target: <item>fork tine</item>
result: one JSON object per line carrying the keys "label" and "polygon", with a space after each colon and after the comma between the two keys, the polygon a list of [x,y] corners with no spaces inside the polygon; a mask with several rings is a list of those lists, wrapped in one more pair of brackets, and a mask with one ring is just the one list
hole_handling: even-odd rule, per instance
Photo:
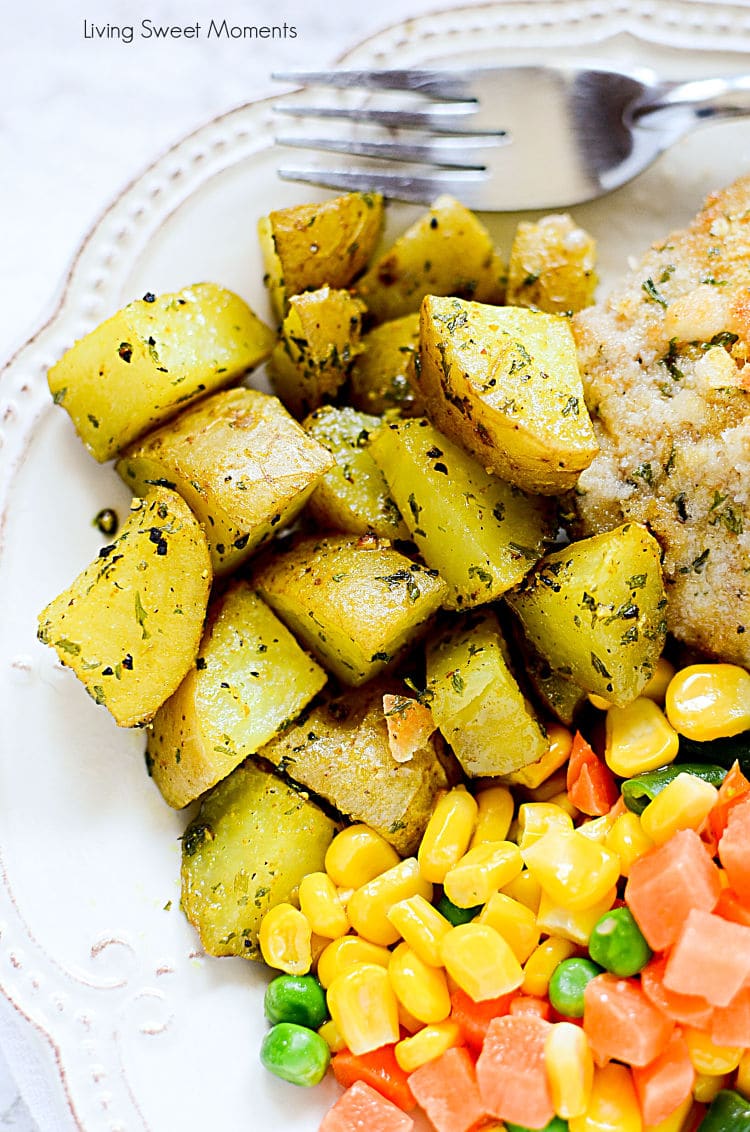
{"label": "fork tine", "polygon": [[284,180],[309,183],[334,189],[344,189],[349,191],[380,192],[385,196],[409,202],[428,204],[444,193],[456,196],[468,207],[481,208],[487,204],[483,190],[487,182],[487,174],[480,169],[462,170],[454,169],[442,171],[438,169],[429,176],[377,172],[373,169],[307,169],[290,167],[278,169],[278,176]]}
{"label": "fork tine", "polygon": [[466,135],[462,137],[438,136],[429,141],[417,143],[382,141],[372,141],[348,138],[326,138],[282,135],[275,139],[277,144],[297,148],[304,148],[360,156],[468,169],[483,169],[482,152],[499,145],[508,144],[509,138],[483,135]]}
{"label": "fork tine", "polygon": [[470,73],[461,71],[447,72],[424,70],[386,70],[382,71],[364,70],[334,72],[281,72],[271,74],[272,79],[302,85],[317,85],[340,89],[356,89],[408,91],[430,95],[435,98],[453,100],[474,100]]}
{"label": "fork tine", "polygon": [[469,134],[486,133],[492,136],[499,136],[503,131],[478,131],[471,129],[471,118],[476,112],[476,104],[469,102],[459,103],[430,104],[423,110],[389,110],[365,107],[335,107],[280,104],[273,108],[277,112],[299,118],[320,118],[372,123],[393,128],[413,128],[428,129],[440,133]]}

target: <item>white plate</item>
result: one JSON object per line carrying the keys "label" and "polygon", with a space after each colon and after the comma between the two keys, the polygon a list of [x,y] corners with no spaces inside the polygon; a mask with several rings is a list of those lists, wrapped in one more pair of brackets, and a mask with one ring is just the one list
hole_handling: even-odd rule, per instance
{"label": "white plate", "polygon": [[[214,279],[236,290],[267,316],[254,221],[270,208],[311,198],[314,193],[276,181],[270,104],[246,105],[207,125],[176,146],[125,191],[95,226],[75,260],[58,309],[51,320],[7,366],[0,387],[0,590],[2,597],[0,724],[0,985],[11,1002],[51,1043],[72,1115],[84,1132],[148,1129],[157,1132],[283,1128],[311,1132],[338,1091],[331,1081],[310,1092],[284,1085],[260,1070],[256,1052],[265,1029],[260,998],[266,975],[251,962],[207,958],[178,908],[179,837],[187,819],[167,809],[144,771],[142,733],[120,731],[35,637],[36,613],[95,555],[102,540],[90,521],[102,506],[127,507],[126,491],[111,469],[96,466],[78,442],[66,415],[50,405],[45,370],[74,340],[123,303],[150,290],[173,289],[195,280]],[[348,55],[348,65],[401,66],[435,61],[480,64],[569,57],[647,64],[675,78],[750,69],[750,9],[742,5],[700,0],[521,0],[428,15],[382,33]],[[750,123],[719,125],[687,139],[630,188],[574,211],[598,239],[605,281],[624,268],[629,255],[690,217],[707,191],[750,169]],[[490,224],[505,248],[515,219],[495,217]],[[401,227],[416,209],[392,208],[390,228]]]}

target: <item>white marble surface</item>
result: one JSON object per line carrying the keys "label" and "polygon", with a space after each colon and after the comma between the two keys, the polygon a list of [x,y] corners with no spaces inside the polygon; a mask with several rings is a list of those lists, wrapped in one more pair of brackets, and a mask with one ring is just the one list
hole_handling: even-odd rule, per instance
{"label": "white marble surface", "polygon": [[[274,92],[269,77],[271,70],[327,65],[352,43],[398,19],[447,6],[433,0],[379,0],[375,5],[356,0],[201,0],[77,0],[18,0],[4,6],[0,42],[0,262],[3,282],[0,309],[0,361],[22,344],[51,306],[69,262],[87,228],[117,191],[176,139],[218,113],[244,101]],[[295,38],[254,41],[191,39],[148,40],[137,37],[140,24],[146,17],[156,24],[187,25],[225,19],[231,24],[286,24],[298,30]],[[0,1128],[5,1132],[36,1132],[38,1127],[20,1095],[0,1049]],[[135,26],[134,41],[84,38],[84,20],[102,26]],[[0,1047],[7,1028],[8,1003],[0,1003]],[[54,1073],[42,1063],[38,1073]]]}

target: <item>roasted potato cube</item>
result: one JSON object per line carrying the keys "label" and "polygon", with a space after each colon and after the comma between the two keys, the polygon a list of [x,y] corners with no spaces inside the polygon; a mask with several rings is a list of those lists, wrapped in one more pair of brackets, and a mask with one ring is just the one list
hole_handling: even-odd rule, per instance
{"label": "roasted potato cube", "polygon": [[588,692],[597,694],[620,707],[636,699],[651,677],[664,645],[666,600],[662,577],[659,545],[644,526],[630,522],[618,528],[572,544],[545,557],[520,588],[505,597],[518,615],[527,637],[552,668]]}
{"label": "roasted potato cube", "polygon": [[211,604],[197,660],[175,693],[158,711],[149,730],[146,760],[151,774],[169,805],[181,808],[224,778],[247,756],[255,753],[304,708],[326,683],[326,673],[303,651],[286,628],[245,581],[236,582]]}
{"label": "roasted potato cube", "polygon": [[144,499],[133,500],[130,515],[113,543],[100,549],[99,555],[62,594],[55,598],[39,616],[39,640],[55,648],[61,661],[75,672],[95,701],[106,706],[121,727],[144,725],[180,684],[197,655],[212,578],[209,552],[204,532],[185,502],[174,492],[159,487]]}
{"label": "roasted potato cube", "polygon": [[494,776],[508,774],[538,759],[549,746],[544,731],[508,667],[505,645],[495,613],[478,611],[453,624],[427,643],[427,690],[434,719],[466,773],[471,776]]}
{"label": "roasted potato cube", "polygon": [[417,636],[445,597],[445,583],[435,573],[412,561],[393,548],[388,541],[371,536],[357,537],[333,536],[303,538],[290,549],[271,557],[255,571],[255,584],[260,593],[292,631],[342,682],[354,686],[365,682],[392,662]]}
{"label": "roasted potato cube", "polygon": [[596,241],[566,214],[543,217],[538,223],[522,222],[517,226],[509,260],[507,298],[509,304],[560,314],[575,312],[593,303],[597,280],[595,269],[596,255]]}
{"label": "roasted potato cube", "polygon": [[366,302],[369,313],[379,322],[395,319],[419,310],[424,295],[454,295],[489,303],[502,301],[504,292],[504,267],[496,253],[489,233],[475,215],[452,197],[445,195],[437,199],[428,212],[421,216],[367,272],[357,284],[357,291]]}
{"label": "roasted potato cube", "polygon": [[237,381],[244,374],[269,358],[276,336],[237,295],[216,285],[205,283],[156,297],[150,294],[126,307],[73,345],[49,371],[48,380],[53,399],[67,410],[82,441],[97,460],[105,462],[138,437],[168,419],[197,398]]}
{"label": "roasted potato cube", "polygon": [[196,817],[187,828],[182,839],[181,905],[188,919],[199,932],[203,948],[213,956],[232,955],[261,960],[258,938],[259,926],[266,912],[277,904],[295,899],[297,886],[307,873],[323,870],[325,854],[336,830],[334,822],[310,798],[289,786],[271,772],[248,760],[207,794]]}
{"label": "roasted potato cube", "polygon": [[499,308],[457,299],[428,296],[422,304],[420,365],[416,368],[418,390],[436,426],[471,452],[487,470],[532,493],[556,494],[573,487],[581,471],[590,464],[598,449],[586,406],[569,321],[563,317],[512,307]]}
{"label": "roasted potato cube", "polygon": [[144,494],[156,483],[178,490],[204,525],[216,574],[237,568],[264,541],[298,514],[333,461],[329,453],[296,423],[276,397],[242,387],[211,396],[124,451],[116,469],[133,493]]}
{"label": "roasted potato cube", "polygon": [[363,821],[377,831],[405,857],[416,851],[432,809],[436,791],[447,788],[449,780],[436,752],[435,739],[430,739],[404,763],[397,763],[391,754],[382,695],[400,690],[398,685],[376,681],[361,689],[327,699],[308,713],[300,723],[282,733],[262,750],[262,756],[280,768],[291,778],[328,801],[340,812],[355,821]]}
{"label": "roasted potato cube", "polygon": [[259,221],[258,229],[272,304],[278,318],[282,319],[286,313],[286,299],[290,296],[329,285],[334,288],[345,288],[364,270],[379,238],[383,219],[383,200],[379,194],[355,192],[317,203],[302,205],[274,211]]}
{"label": "roasted potato cube", "polygon": [[521,580],[544,551],[555,530],[554,513],[547,500],[525,496],[518,489],[487,473],[476,461],[423,418],[386,423],[374,437],[369,451],[384,473],[394,499],[424,560],[450,585],[450,592],[445,604],[453,608],[474,606],[493,601]]}
{"label": "roasted potato cube", "polygon": [[361,349],[360,334],[364,305],[345,291],[324,287],[316,291],[293,296],[290,300],[288,313],[282,327],[282,338],[273,351],[268,367],[273,387],[287,407],[298,417],[304,416],[334,395],[346,379],[352,360]]}
{"label": "roasted potato cube", "polygon": [[587,694],[571,680],[552,668],[547,660],[540,656],[519,631],[518,637],[522,639],[521,648],[524,671],[538,700],[548,713],[567,726],[571,726],[588,702]]}
{"label": "roasted potato cube", "polygon": [[310,499],[309,510],[320,526],[358,535],[372,532],[381,537],[408,539],[409,532],[391,495],[384,475],[369,453],[369,441],[381,426],[381,418],[357,412],[350,408],[323,407],[315,411],[303,424],[308,433],[329,450],[337,463],[323,476]]}
{"label": "roasted potato cube", "polygon": [[419,313],[413,313],[375,327],[362,338],[363,351],[354,361],[350,373],[351,400],[354,407],[364,412],[381,414],[390,409],[397,409],[401,415],[411,415],[422,412],[414,388],[414,362],[419,346]]}

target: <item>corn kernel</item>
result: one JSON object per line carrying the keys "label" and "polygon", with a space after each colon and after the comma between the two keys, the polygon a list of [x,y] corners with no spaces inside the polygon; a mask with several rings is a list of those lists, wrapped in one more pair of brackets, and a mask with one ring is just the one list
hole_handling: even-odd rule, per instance
{"label": "corn kernel", "polygon": [[679,737],[657,704],[646,696],[640,696],[624,707],[613,706],[608,710],[606,720],[605,761],[612,771],[619,776],[628,778],[672,763],[678,753]]}
{"label": "corn kernel", "polygon": [[503,780],[513,785],[523,786],[529,789],[536,789],[564,765],[569,756],[572,744],[572,735],[568,729],[559,724],[552,724],[547,726],[548,750],[538,759],[533,762],[506,776]]}
{"label": "corn kernel", "polygon": [[392,905],[386,915],[403,938],[423,961],[432,966],[441,966],[440,941],[451,929],[452,925],[440,912],[421,896],[417,895]]}
{"label": "corn kernel", "polygon": [[587,1037],[582,1028],[566,1021],[554,1025],[548,1033],[545,1044],[545,1061],[552,1102],[557,1115],[564,1119],[583,1116],[587,1108],[593,1085],[594,1063]]}
{"label": "corn kernel", "polygon": [[617,817],[617,813],[613,813],[611,810],[606,814],[580,823],[576,828],[576,832],[594,841],[606,844],[606,838]]}
{"label": "corn kernel", "polygon": [[694,775],[680,773],[648,804],[641,815],[641,822],[644,832],[656,845],[662,845],[671,838],[673,834],[683,829],[698,829],[716,802],[719,793],[715,787]]}
{"label": "corn kernel", "polygon": [[549,800],[551,804],[559,806],[563,810],[570,816],[573,821],[579,816],[579,811],[570,800],[566,789],[561,792],[552,796]]}
{"label": "corn kernel", "polygon": [[502,841],[506,839],[513,816],[514,802],[510,790],[505,786],[490,786],[476,795],[477,811],[475,828],[470,844],[470,848],[487,841]]}
{"label": "corn kernel", "polygon": [[628,811],[623,813],[618,816],[605,838],[605,847],[619,857],[621,874],[628,878],[633,864],[637,860],[652,848],[654,843],[647,835],[644,830],[638,815]]}
{"label": "corn kernel", "polygon": [[539,786],[532,789],[527,789],[526,794],[529,802],[536,803],[544,803],[549,802],[552,798],[566,789],[567,775],[567,768],[563,767],[546,778]]}
{"label": "corn kernel", "polygon": [[506,994],[520,986],[523,980],[522,968],[507,942],[490,925],[473,922],[455,927],[441,941],[441,956],[447,971],[462,990],[477,1002]]}
{"label": "corn kernel", "polygon": [[741,1058],[738,1066],[735,1087],[738,1092],[743,1095],[746,1099],[750,1099],[750,1050],[746,1050]]}
{"label": "corn kernel", "polygon": [[318,957],[317,975],[322,987],[327,988],[336,976],[351,968],[365,964],[371,965],[375,964],[387,968],[391,954],[388,949],[369,942],[354,935],[347,935],[331,942]]}
{"label": "corn kernel", "polygon": [[589,908],[600,902],[620,877],[619,859],[603,846],[571,830],[552,829],[536,842],[522,849],[524,862],[553,902],[575,911]]}
{"label": "corn kernel", "polygon": [[518,844],[522,851],[537,842],[548,832],[556,829],[573,830],[573,821],[569,814],[560,807],[549,802],[533,802],[521,805],[518,812],[519,834]]}
{"label": "corn kernel", "polygon": [[487,902],[492,894],[519,875],[524,864],[518,846],[508,841],[494,842],[485,842],[468,851],[446,874],[443,882],[446,895],[458,908],[470,908]]}
{"label": "corn kernel", "polygon": [[641,1113],[630,1070],[625,1066],[611,1061],[607,1066],[595,1069],[593,1084],[585,1113],[569,1120],[569,1132],[634,1132],[642,1132],[642,1122]]}
{"label": "corn kernel", "polygon": [[440,797],[426,827],[418,852],[418,858],[421,874],[425,880],[435,883],[442,883],[446,873],[465,853],[473,835],[478,809],[476,801],[463,787],[457,787]]}
{"label": "corn kernel", "polygon": [[657,1125],[645,1125],[642,1132],[683,1132],[686,1126],[686,1122],[693,1106],[693,1096],[688,1096],[668,1117]]}
{"label": "corn kernel", "polygon": [[457,1023],[447,1020],[422,1027],[419,1032],[397,1043],[394,1050],[397,1063],[404,1072],[410,1073],[424,1064],[437,1058],[448,1049],[461,1043],[461,1032]]}
{"label": "corn kernel", "polygon": [[719,1046],[714,1043],[707,1034],[692,1027],[685,1027],[684,1035],[688,1048],[690,1059],[697,1073],[713,1076],[719,1076],[733,1072],[739,1065],[744,1049],[740,1048]]}
{"label": "corn kernel", "polygon": [[666,696],[666,712],[672,726],[681,734],[698,741],[706,741],[738,734],[750,728],[750,673],[740,666],[729,664],[704,664],[689,666],[677,672],[668,686]]}
{"label": "corn kernel", "polygon": [[641,694],[662,705],[665,699],[667,688],[675,673],[675,668],[666,658],[660,657],[655,667],[654,672]]}
{"label": "corn kernel", "polygon": [[540,933],[534,912],[524,904],[503,893],[495,893],[490,898],[476,920],[480,923],[486,923],[497,931],[508,943],[519,962],[523,964],[538,944]]}
{"label": "corn kernel", "polygon": [[399,932],[388,919],[387,913],[394,903],[420,894],[429,902],[432,897],[432,885],[421,876],[417,858],[407,858],[357,889],[348,902],[347,910],[350,922],[359,934],[372,942],[386,946],[398,941]]}
{"label": "corn kernel", "polygon": [[403,1005],[399,1000],[398,1005],[398,1016],[400,1029],[405,1031],[409,1034],[413,1035],[424,1027],[424,1023],[416,1018]]}
{"label": "corn kernel", "polygon": [[541,998],[546,997],[550,979],[559,963],[575,954],[577,949],[574,943],[560,937],[551,936],[536,947],[527,960],[523,968],[524,974],[522,989],[525,994],[531,995]]}
{"label": "corn kernel", "polygon": [[371,828],[363,824],[357,824],[345,828],[334,837],[325,855],[325,869],[334,884],[339,887],[356,889],[398,864],[399,856],[395,849]]}
{"label": "corn kernel", "polygon": [[362,1054],[399,1040],[398,1004],[387,971],[379,965],[362,964],[336,976],[327,989],[327,1000],[329,1011],[348,1048],[356,1055]]}
{"label": "corn kernel", "polygon": [[427,965],[419,957],[405,942],[396,947],[391,956],[388,971],[392,987],[398,1000],[414,1018],[423,1023],[434,1023],[443,1021],[449,1014],[452,1007],[445,974],[441,968]]}
{"label": "corn kernel", "polygon": [[534,914],[538,910],[541,894],[541,887],[538,882],[528,869],[524,869],[510,884],[504,886],[502,890],[504,894],[527,906]]}
{"label": "corn kernel", "polygon": [[312,963],[311,942],[311,928],[305,916],[289,903],[280,903],[269,910],[263,918],[259,932],[259,944],[263,958],[267,965],[291,975],[303,975],[309,971]]}
{"label": "corn kernel", "polygon": [[320,1026],[317,1032],[324,1040],[328,1046],[331,1053],[336,1053],[346,1048],[346,1044],[335,1022],[331,1018]]}
{"label": "corn kernel", "polygon": [[562,905],[557,904],[543,891],[537,915],[537,925],[540,931],[567,939],[581,946],[586,946],[593,930],[600,917],[612,907],[617,896],[617,889],[614,885],[597,903],[585,909],[574,910]]}
{"label": "corn kernel", "polygon": [[314,872],[306,875],[299,884],[299,896],[300,908],[310,924],[312,931],[328,939],[334,939],[346,934],[349,929],[349,923],[346,911],[338,895],[337,889],[327,874],[323,872]]}
{"label": "corn kernel", "polygon": [[589,693],[587,697],[592,706],[601,711],[606,711],[611,707],[611,702],[600,696],[594,693]]}
{"label": "corn kernel", "polygon": [[721,1090],[729,1086],[731,1079],[731,1075],[711,1075],[698,1073],[695,1078],[693,1088],[693,1096],[694,1100],[702,1104],[710,1104]]}

